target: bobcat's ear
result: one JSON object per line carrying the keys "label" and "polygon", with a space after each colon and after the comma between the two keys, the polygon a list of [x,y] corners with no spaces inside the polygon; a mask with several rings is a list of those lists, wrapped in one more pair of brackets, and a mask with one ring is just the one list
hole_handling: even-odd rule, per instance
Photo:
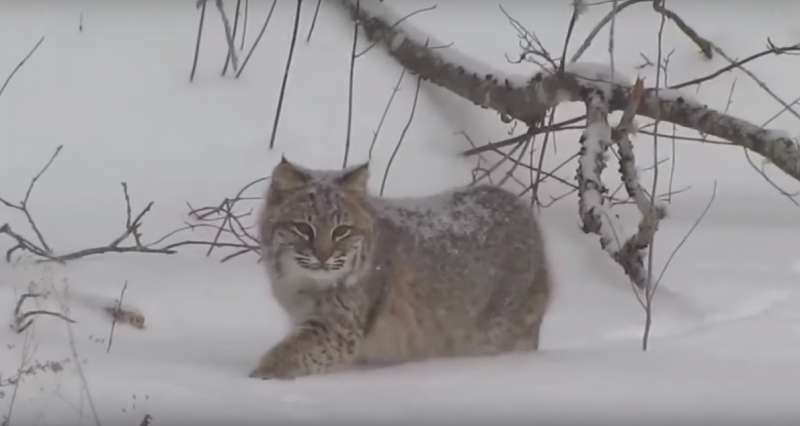
{"label": "bobcat's ear", "polygon": [[369,175],[369,163],[367,162],[360,165],[352,167],[346,170],[337,180],[339,186],[346,190],[356,192],[366,192]]}
{"label": "bobcat's ear", "polygon": [[308,175],[301,170],[282,156],[280,163],[274,167],[272,174],[272,186],[279,191],[291,190],[306,185],[309,179]]}

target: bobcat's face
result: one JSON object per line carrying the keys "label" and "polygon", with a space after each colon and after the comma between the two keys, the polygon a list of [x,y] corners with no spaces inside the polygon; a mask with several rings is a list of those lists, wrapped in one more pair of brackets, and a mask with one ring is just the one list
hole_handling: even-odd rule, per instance
{"label": "bobcat's face", "polygon": [[332,284],[359,272],[363,267],[372,245],[372,217],[365,200],[368,171],[366,165],[338,172],[304,170],[284,160],[273,171],[262,228],[262,243],[268,245],[280,276],[290,278],[294,277],[310,279],[320,284]]}

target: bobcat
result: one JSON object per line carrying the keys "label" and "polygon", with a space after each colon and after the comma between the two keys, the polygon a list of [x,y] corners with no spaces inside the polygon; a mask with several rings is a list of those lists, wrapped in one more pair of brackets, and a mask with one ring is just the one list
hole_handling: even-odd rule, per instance
{"label": "bobcat", "polygon": [[361,366],[383,366],[440,357],[475,356],[538,350],[540,329],[551,295],[551,279],[542,237],[534,212],[514,194],[490,185],[465,187],[426,197],[398,199],[374,197],[367,192],[368,163],[338,171],[311,170],[290,162],[284,157],[274,169],[259,223],[261,249],[274,296],[294,324],[292,332],[263,355],[250,377],[269,379],[290,379]]}

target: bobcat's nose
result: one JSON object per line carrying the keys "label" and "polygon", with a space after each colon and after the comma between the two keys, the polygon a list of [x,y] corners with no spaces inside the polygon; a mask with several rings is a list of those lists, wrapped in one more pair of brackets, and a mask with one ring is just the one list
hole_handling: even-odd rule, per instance
{"label": "bobcat's nose", "polygon": [[330,258],[332,256],[333,250],[332,244],[323,242],[319,242],[313,246],[313,253],[314,255],[321,265],[325,265],[325,264]]}

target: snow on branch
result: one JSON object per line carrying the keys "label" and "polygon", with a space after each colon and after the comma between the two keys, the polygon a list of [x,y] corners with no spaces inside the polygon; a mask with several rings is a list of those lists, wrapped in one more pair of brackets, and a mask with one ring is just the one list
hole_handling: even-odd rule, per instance
{"label": "snow on branch", "polygon": [[384,2],[373,0],[360,1],[357,8],[355,0],[338,0],[354,20],[359,20],[367,38],[375,44],[381,45],[404,67],[415,74],[464,98],[483,108],[493,109],[503,115],[531,124],[540,122],[549,108],[564,101],[559,80],[554,74],[541,72],[532,77],[510,74],[490,68],[437,41],[406,22],[404,17],[397,17]]}
{"label": "snow on branch", "polygon": [[[582,231],[599,235],[601,247],[618,263],[634,285],[640,289],[645,289],[650,281],[644,261],[647,247],[658,228],[658,224],[665,214],[665,209],[660,206],[654,206],[640,183],[632,144],[629,137],[638,102],[643,92],[642,80],[637,80],[630,103],[617,127],[613,131],[608,121],[609,106],[606,95],[607,84],[585,80],[582,92],[586,93],[587,125],[581,137],[577,175],[579,202],[579,212],[582,222]],[[620,172],[626,191],[638,208],[642,216],[637,232],[625,240],[620,234],[620,227],[615,224],[614,217],[605,203],[607,189],[603,183],[601,177],[605,164],[606,153],[613,143],[617,146],[620,159]]]}
{"label": "snow on branch", "polygon": [[645,289],[652,281],[645,266],[646,251],[658,229],[658,224],[666,215],[666,208],[652,200],[641,185],[635,159],[634,148],[629,136],[633,127],[633,120],[640,101],[644,92],[643,79],[637,79],[632,90],[629,103],[617,127],[612,130],[612,139],[617,147],[619,156],[619,171],[621,175],[623,184],[629,197],[633,200],[641,215],[637,231],[634,235],[627,239],[623,245],[612,256],[622,267],[633,283],[640,289]]}
{"label": "snow on branch", "polygon": [[[800,145],[787,133],[782,131],[766,129],[744,120],[713,109],[705,105],[690,101],[690,97],[676,96],[656,96],[655,89],[647,89],[637,110],[637,114],[654,119],[658,118],[663,122],[669,122],[720,138],[759,154],[768,159],[777,167],[796,180],[800,181]],[[611,102],[611,110],[621,110],[628,101],[630,94],[630,88],[617,87]]]}
{"label": "snow on branch", "polygon": [[[481,107],[496,110],[502,115],[532,125],[539,123],[548,109],[562,102],[586,101],[587,82],[602,74],[614,77],[605,82],[602,92],[612,88],[611,96],[606,98],[610,112],[624,110],[630,104],[631,80],[620,81],[610,72],[610,67],[577,63],[569,65],[563,74],[555,74],[542,70],[527,78],[492,70],[449,47],[443,48],[422,32],[395,16],[386,3],[376,0],[360,0],[360,7],[356,13],[355,0],[337,0],[354,18],[359,20],[367,37],[371,42],[382,45],[392,57],[411,72]],[[636,114],[686,127],[727,140],[763,156],[787,174],[800,181],[800,146],[789,136],[781,132],[764,129],[749,122],[710,108],[672,91],[660,91],[658,98],[654,89],[646,89],[636,110]],[[788,48],[777,48],[775,52],[783,52]],[[433,48],[425,48],[426,41]]]}
{"label": "snow on branch", "polygon": [[586,101],[587,115],[587,126],[580,139],[581,146],[579,154],[577,177],[579,189],[579,210],[583,225],[582,231],[599,235],[601,247],[612,254],[619,250],[619,245],[614,226],[604,204],[604,195],[608,192],[601,179],[602,172],[605,167],[605,155],[611,144],[611,128],[608,122],[608,106],[603,93],[598,89],[594,88],[588,90]]}
{"label": "snow on branch", "polygon": [[[532,132],[544,127],[542,121],[548,110],[563,102],[583,102],[587,107],[586,127],[581,137],[577,177],[580,215],[584,232],[598,234],[602,248],[620,265],[636,287],[644,289],[650,281],[644,263],[645,253],[660,222],[665,216],[665,209],[654,202],[640,184],[630,135],[634,117],[638,115],[675,124],[724,139],[761,155],[789,175],[800,182],[800,145],[784,132],[764,129],[749,122],[710,108],[675,89],[646,89],[640,79],[633,86],[631,79],[617,74],[608,65],[578,62],[566,63],[563,72],[542,69],[528,77],[499,72],[462,54],[449,46],[445,47],[407,22],[408,16],[399,19],[384,2],[377,0],[359,0],[359,8],[354,0],[338,0],[351,17],[358,20],[372,46],[380,45],[407,70],[481,107],[498,111],[504,121],[518,120],[532,128]],[[607,189],[601,179],[607,150],[615,145],[620,158],[620,172],[625,190],[639,210],[641,217],[637,231],[629,238],[620,238],[614,225],[615,216],[609,213]],[[781,54],[797,50],[800,46],[776,47],[770,44],[770,51],[752,56],[750,60],[769,54]],[[608,122],[608,114],[614,111],[625,111],[619,124],[613,131]],[[474,151],[480,152],[485,147],[474,147]],[[653,7],[663,7],[663,3],[656,2]],[[708,76],[713,78],[726,70]]]}

